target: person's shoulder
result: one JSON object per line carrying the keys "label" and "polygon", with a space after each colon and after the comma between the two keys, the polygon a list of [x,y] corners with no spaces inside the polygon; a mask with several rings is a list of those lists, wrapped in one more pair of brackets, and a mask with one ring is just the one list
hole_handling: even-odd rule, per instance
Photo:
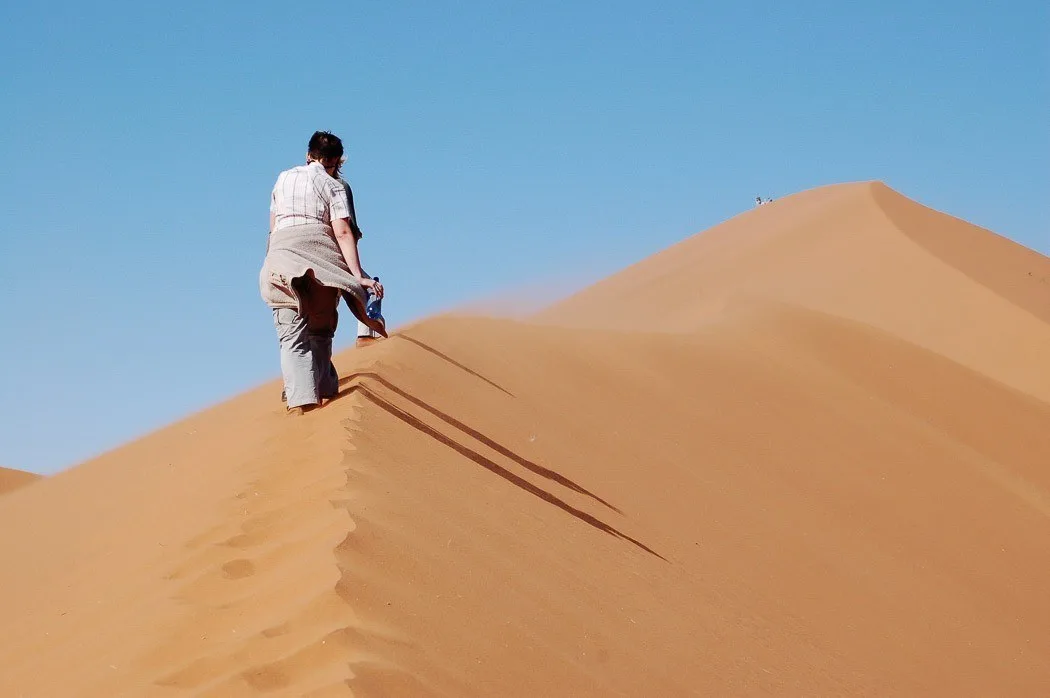
{"label": "person's shoulder", "polygon": [[311,185],[325,199],[335,196],[345,195],[345,190],[340,180],[332,177],[323,168],[308,168]]}
{"label": "person's shoulder", "polygon": [[326,184],[324,185],[330,186],[337,183],[337,180],[330,176],[323,167],[308,165],[302,166],[304,171],[308,173],[312,181]]}
{"label": "person's shoulder", "polygon": [[299,173],[307,169],[305,165],[299,165],[284,170],[279,173],[277,177],[278,181],[296,173]]}

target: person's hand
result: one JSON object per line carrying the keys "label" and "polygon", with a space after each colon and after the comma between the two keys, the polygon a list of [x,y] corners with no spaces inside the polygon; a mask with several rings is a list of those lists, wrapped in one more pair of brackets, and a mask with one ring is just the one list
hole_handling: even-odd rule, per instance
{"label": "person's hand", "polygon": [[367,289],[371,289],[377,299],[382,299],[384,294],[383,287],[381,283],[373,279],[365,277],[361,279],[361,284]]}

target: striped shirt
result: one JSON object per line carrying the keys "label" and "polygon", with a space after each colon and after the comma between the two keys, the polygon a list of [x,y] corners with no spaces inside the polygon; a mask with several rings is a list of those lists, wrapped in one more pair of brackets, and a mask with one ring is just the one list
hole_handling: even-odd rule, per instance
{"label": "striped shirt", "polygon": [[346,188],[342,182],[330,177],[319,162],[315,161],[306,165],[298,166],[280,173],[272,192],[270,210],[275,218],[275,230],[295,225],[323,223],[329,225],[337,219],[351,217]]}

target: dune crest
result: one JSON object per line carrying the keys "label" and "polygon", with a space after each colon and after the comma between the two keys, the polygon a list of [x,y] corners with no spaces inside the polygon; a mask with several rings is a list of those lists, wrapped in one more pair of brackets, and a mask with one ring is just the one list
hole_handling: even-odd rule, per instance
{"label": "dune crest", "polygon": [[756,208],[657,254],[557,304],[537,316],[540,321],[601,328],[623,328],[646,320],[653,331],[694,332],[733,307],[770,301],[792,304],[867,323],[983,373],[1043,400],[1050,400],[1050,365],[1044,359],[1050,347],[1050,259],[978,227],[919,205],[877,181],[817,188]]}
{"label": "dune crest", "polygon": [[[973,226],[922,207],[876,182],[814,189],[755,209],[639,263],[527,320],[438,316],[338,358],[342,390],[335,402],[298,420],[284,416],[275,381],[0,501],[0,617],[0,695],[191,696],[1038,695],[1050,682],[1050,565],[1045,564],[1050,531],[1050,376],[1044,366],[1050,335],[1042,295],[1049,260]],[[641,331],[633,317],[644,311],[652,325]]]}
{"label": "dune crest", "polygon": [[12,469],[0,467],[0,495],[22,488],[32,483],[41,478],[38,474]]}

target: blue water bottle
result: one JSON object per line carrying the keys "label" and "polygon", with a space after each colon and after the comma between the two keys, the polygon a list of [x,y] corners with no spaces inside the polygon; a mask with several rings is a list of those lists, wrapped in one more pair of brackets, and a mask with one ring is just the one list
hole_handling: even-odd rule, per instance
{"label": "blue water bottle", "polygon": [[[368,300],[366,304],[366,314],[370,319],[377,320],[382,319],[381,303],[381,299],[376,296],[371,288],[369,289],[368,296]],[[377,282],[379,281],[379,277],[377,276],[372,279]]]}

